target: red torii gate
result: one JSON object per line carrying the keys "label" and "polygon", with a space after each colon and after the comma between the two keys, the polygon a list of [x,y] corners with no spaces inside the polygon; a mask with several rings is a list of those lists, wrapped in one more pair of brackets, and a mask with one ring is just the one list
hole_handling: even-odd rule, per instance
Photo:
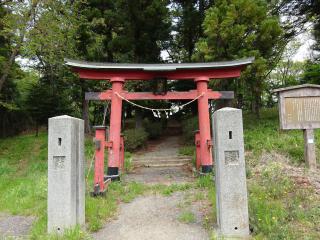
{"label": "red torii gate", "polygon": [[[108,148],[108,166],[107,177],[119,178],[119,168],[121,165],[121,127],[122,99],[119,95],[128,100],[191,100],[198,97],[198,108],[200,139],[200,160],[203,174],[212,171],[213,162],[211,153],[212,145],[210,130],[210,124],[208,100],[221,99],[232,99],[234,95],[231,91],[213,91],[207,87],[210,79],[219,79],[240,77],[241,72],[245,67],[253,62],[254,58],[245,59],[234,61],[199,63],[169,64],[128,64],[106,63],[98,63],[72,60],[66,59],[65,63],[78,73],[80,78],[96,80],[109,80],[112,84],[112,89],[101,92],[92,92],[86,93],[86,100],[111,100],[111,105],[110,128],[109,139],[105,141],[105,132],[97,132],[96,138],[100,139],[102,146],[97,152],[95,167],[95,187],[99,187],[99,193],[104,192],[104,146]],[[151,92],[128,92],[123,90],[124,82],[128,80],[151,80],[159,77],[171,80],[192,80],[196,82],[197,89],[186,92],[168,92],[163,95],[156,95]]]}

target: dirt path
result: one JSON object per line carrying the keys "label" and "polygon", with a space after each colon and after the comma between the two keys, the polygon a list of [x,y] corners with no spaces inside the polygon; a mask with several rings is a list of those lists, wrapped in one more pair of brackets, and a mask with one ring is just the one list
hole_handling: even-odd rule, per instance
{"label": "dirt path", "polygon": [[180,205],[183,201],[186,192],[178,192],[169,197],[159,196],[155,195],[140,197],[128,204],[121,204],[118,219],[112,221],[106,224],[102,230],[93,235],[94,239],[101,240],[154,240],[204,240],[209,239],[208,234],[202,225],[202,220],[203,216],[201,212],[201,206],[197,202],[188,209],[193,215],[195,219],[190,223],[183,223],[179,221],[179,217],[185,210],[180,207]]}
{"label": "dirt path", "polygon": [[13,239],[27,239],[30,229],[35,219],[35,217],[22,216],[18,216],[18,215],[14,216],[2,213],[0,213],[0,239],[4,239],[8,238]]}
{"label": "dirt path", "polygon": [[[204,240],[209,239],[208,233],[203,226],[206,205],[200,201],[194,201],[187,206],[181,207],[186,197],[195,195],[195,189],[183,192],[177,192],[170,196],[152,195],[142,196],[127,204],[121,203],[117,219],[112,220],[105,225],[103,229],[93,235],[94,239],[115,240],[176,240],[180,239],[187,240]],[[189,164],[183,166],[169,167],[162,167],[138,168],[126,176],[125,181],[135,181],[142,182],[146,184],[171,184],[191,182],[195,181]],[[179,156],[180,139],[176,136],[171,136],[160,141],[151,143],[147,149],[136,154],[134,158],[142,159],[145,161],[164,158],[170,161]],[[184,221],[180,219],[183,214],[187,214],[191,221]]]}

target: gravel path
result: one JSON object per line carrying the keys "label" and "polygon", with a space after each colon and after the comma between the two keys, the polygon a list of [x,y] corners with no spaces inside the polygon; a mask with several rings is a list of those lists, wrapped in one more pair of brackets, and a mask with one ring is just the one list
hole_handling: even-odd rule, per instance
{"label": "gravel path", "polygon": [[14,216],[2,213],[0,213],[0,239],[7,239],[5,238],[14,239],[27,239],[27,234],[28,236],[31,227],[35,219],[35,217],[21,216],[18,215]]}
{"label": "gravel path", "polygon": [[[209,205],[200,201],[195,201],[184,207],[180,207],[187,196],[193,196],[195,192],[186,191],[184,192],[177,192],[170,196],[154,195],[149,195],[140,197],[128,204],[122,203],[120,205],[117,219],[112,220],[105,225],[103,229],[93,235],[94,239],[100,240],[204,240],[209,239],[208,233],[203,227],[203,220],[205,210]],[[194,181],[191,166],[180,166],[182,167],[140,168],[136,169],[125,177],[125,181],[135,181],[142,182],[146,184],[155,184],[159,183],[169,185],[175,183],[184,183]],[[180,140],[178,136],[171,136],[156,142],[152,142],[144,151],[138,153],[133,157],[163,157],[165,158],[178,156],[178,151],[180,146]],[[178,220],[180,215],[186,210],[194,216],[192,223],[183,223]]]}
{"label": "gravel path", "polygon": [[149,141],[149,142],[146,148],[134,154],[136,156],[152,157],[159,156],[165,157],[172,156],[170,157],[178,156],[179,154],[179,147],[181,147],[182,146],[181,141],[181,136],[167,136],[169,137],[164,137],[159,140]]}
{"label": "gravel path", "polygon": [[179,216],[184,210],[179,207],[179,203],[183,202],[185,192],[179,192],[181,193],[176,193],[169,197],[159,196],[155,195],[140,197],[128,204],[121,204],[118,219],[110,221],[102,230],[94,234],[92,238],[99,240],[164,240],[204,240],[209,239],[208,233],[206,231],[202,226],[202,221],[201,206],[196,203],[187,210],[192,212],[197,220],[193,223],[182,223],[178,221]]}

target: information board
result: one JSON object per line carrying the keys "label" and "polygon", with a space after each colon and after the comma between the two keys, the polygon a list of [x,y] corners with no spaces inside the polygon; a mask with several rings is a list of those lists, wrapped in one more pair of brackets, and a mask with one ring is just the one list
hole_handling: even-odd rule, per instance
{"label": "information board", "polygon": [[313,128],[317,128],[320,124],[320,97],[284,97],[284,109],[282,117],[283,117],[283,127],[286,129],[296,129]]}

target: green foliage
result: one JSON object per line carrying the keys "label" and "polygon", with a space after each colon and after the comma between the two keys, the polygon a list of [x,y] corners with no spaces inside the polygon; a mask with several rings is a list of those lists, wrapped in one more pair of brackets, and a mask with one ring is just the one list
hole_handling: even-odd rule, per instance
{"label": "green foliage", "polygon": [[307,237],[310,239],[315,239],[319,237],[314,228],[316,222],[320,220],[319,216],[315,217],[318,211],[313,198],[312,197],[312,191],[307,189],[303,189],[296,185],[285,173],[281,164],[275,163],[270,163],[263,168],[261,175],[255,177],[255,179],[249,182],[249,207],[250,223],[253,229],[253,233],[256,239],[299,239]]}
{"label": "green foliage", "polygon": [[214,178],[213,175],[209,174],[207,175],[202,176],[197,179],[196,186],[200,188],[211,188],[214,182]]}
{"label": "green foliage", "polygon": [[184,184],[172,184],[168,186],[169,185],[157,184],[150,187],[152,191],[157,192],[155,193],[159,192],[163,195],[166,196],[170,196],[174,193],[178,191],[185,191],[190,189],[194,186],[192,184],[186,183]]}
{"label": "green foliage", "polygon": [[[244,113],[244,131],[245,147],[246,151],[250,152],[254,155],[249,159],[257,165],[258,157],[264,152],[268,153],[275,152],[288,156],[291,161],[296,164],[300,164],[304,162],[304,150],[303,135],[301,130],[297,130],[281,131],[279,128],[278,109],[266,109],[262,110],[261,115],[262,120],[255,119],[256,117],[249,113]],[[317,129],[315,132],[317,140],[320,136],[320,133]],[[316,142],[316,147],[320,150],[320,142]],[[320,156],[320,153],[318,150],[317,155],[318,160]]]}
{"label": "green foliage", "polygon": [[[205,16],[205,12],[208,8],[214,4],[214,1],[196,0],[182,1],[178,0],[174,0],[170,6],[171,10],[172,18],[174,18],[177,23],[172,25],[172,30],[176,32],[170,40],[169,53],[170,51],[169,57],[172,61],[177,62],[191,62],[193,53],[194,53],[196,43],[200,37],[203,37],[203,31],[202,24]],[[180,83],[175,84],[180,86]]]}
{"label": "green foliage", "polygon": [[182,129],[183,137],[186,143],[188,144],[192,144],[194,143],[195,133],[199,128],[198,127],[198,117],[194,117],[190,118],[183,120],[182,125]]}
{"label": "green foliage", "polygon": [[[296,183],[293,178],[289,177],[284,166],[275,159],[269,163],[262,163],[258,162],[263,151],[264,142],[267,151],[277,151],[284,153],[294,144],[296,149],[304,146],[298,145],[295,138],[293,142],[287,141],[296,135],[295,131],[287,132],[288,137],[284,139],[277,134],[277,111],[262,111],[262,120],[257,121],[253,116],[245,115],[245,135],[255,134],[255,139],[246,140],[246,149],[248,142],[253,149],[247,150],[247,168],[251,168],[259,164],[259,168],[254,168],[248,181],[249,199],[250,223],[253,229],[253,239],[318,239],[320,234],[317,230],[320,213],[318,196],[310,189]],[[47,135],[42,133],[37,138],[27,135],[0,140],[0,194],[0,211],[15,214],[32,215],[38,217],[31,231],[31,239],[56,239],[56,236],[46,236],[47,159]],[[187,208],[194,201],[209,201],[210,207],[204,217],[204,226],[209,230],[216,222],[216,199],[213,175],[207,175],[198,178],[195,183],[147,186],[139,183],[126,183],[116,182],[111,184],[105,198],[92,198],[86,195],[86,214],[87,230],[96,231],[101,228],[106,220],[115,216],[119,202],[129,202],[139,195],[150,193],[161,194],[165,196],[169,196],[178,191],[188,191],[199,190],[204,194],[192,194],[186,201]],[[65,234],[66,238],[75,239],[87,239],[88,234],[76,228]],[[91,139],[86,139],[86,155],[88,160],[92,158],[93,147]],[[188,222],[192,217],[190,211],[181,215],[181,220]],[[283,142],[282,148],[275,147],[278,141]],[[87,182],[92,182],[92,171]],[[126,161],[130,158],[130,154],[126,152]],[[252,157],[257,161],[252,165]],[[297,136],[301,137],[301,132],[297,132]],[[288,154],[290,158],[296,156]]]}
{"label": "green foliage", "polygon": [[194,223],[196,221],[196,217],[195,217],[194,213],[193,213],[189,211],[184,211],[178,216],[178,220],[183,223]]}
{"label": "green foliage", "polygon": [[189,156],[193,156],[195,153],[195,146],[183,146],[179,148],[179,154],[182,155]]}
{"label": "green foliage", "polygon": [[[278,109],[269,109],[261,111],[261,120],[257,120],[252,114],[244,114],[244,121],[245,147],[247,153],[246,162],[248,172],[250,172],[248,183],[249,195],[249,207],[250,223],[253,229],[253,234],[255,239],[315,239],[319,238],[319,234],[315,230],[315,223],[320,220],[315,214],[319,210],[315,205],[320,200],[316,200],[311,196],[314,196],[310,189],[305,189],[294,182],[294,178],[289,177],[282,163],[287,164],[287,159],[293,163],[298,164],[304,164],[303,147],[303,136],[302,132],[297,130],[283,131],[279,130]],[[320,138],[319,131],[316,131],[316,138]],[[320,150],[320,144],[318,141],[315,146]],[[254,167],[258,167],[258,171]]]}
{"label": "green foliage", "polygon": [[[84,231],[82,230],[80,226],[76,226],[75,228],[66,230],[63,235],[55,234],[51,234],[47,236],[41,236],[41,239],[46,240],[61,240],[65,239],[72,240],[90,240],[92,239],[90,235]],[[31,239],[35,239],[34,237]]]}
{"label": "green foliage", "polygon": [[[27,135],[0,140],[0,190],[2,193],[0,196],[0,212],[7,212],[13,214],[28,215],[32,215],[37,217],[31,232],[31,239],[57,239],[57,236],[46,236],[47,217],[46,213],[47,195],[47,134],[40,133],[38,138],[31,135]],[[106,218],[112,217],[116,213],[118,201],[129,202],[137,196],[142,194],[145,190],[145,186],[135,182],[127,184],[119,183],[112,183],[105,198],[93,198],[89,196],[90,186],[87,186],[86,205],[86,220],[89,231],[95,231],[101,228]],[[63,235],[69,239],[87,239],[87,234],[77,228]],[[91,140],[86,140],[86,158],[91,161],[93,145]],[[88,182],[92,182],[92,174],[89,174],[89,178]]]}
{"label": "green foliage", "polygon": [[132,158],[132,156],[130,152],[125,152],[125,160],[124,164],[125,172],[128,173],[133,169]]}
{"label": "green foliage", "polygon": [[313,63],[311,62],[307,62],[302,81],[303,83],[320,84],[320,63],[315,62]]}
{"label": "green foliage", "polygon": [[287,176],[283,176],[283,172],[281,170],[281,166],[280,164],[275,162],[276,163],[272,163],[263,169],[262,174],[261,172],[262,177],[261,182],[266,194],[269,198],[278,199],[280,199],[284,196],[282,195],[292,191],[293,189],[293,182]]}
{"label": "green foliage", "polygon": [[201,176],[197,179],[196,186],[196,187],[204,190],[208,193],[206,198],[209,202],[211,207],[204,217],[204,226],[207,230],[212,229],[212,226],[217,223],[216,214],[217,216],[216,207],[216,193],[215,188],[214,179],[213,175],[209,174],[207,175]]}
{"label": "green foliage", "polygon": [[48,86],[49,87],[44,87],[45,84],[37,83],[32,86],[26,99],[25,106],[27,110],[30,114],[38,126],[41,125],[46,125],[49,118],[57,115],[61,115],[69,113],[71,111],[70,107],[70,103],[67,97],[67,93],[62,91],[56,92]]}
{"label": "green foliage", "polygon": [[[83,40],[79,44],[79,50],[88,58],[102,61],[115,62],[158,62],[162,45],[161,43],[168,39],[169,35],[170,20],[168,16],[169,12],[167,7],[168,1],[155,0],[149,1],[140,0],[126,1],[122,0],[114,1],[109,0],[105,1],[100,0],[98,1],[88,1],[83,7],[85,8],[84,15],[87,20],[86,24],[81,25],[80,39]],[[94,31],[92,35],[90,31]]]}
{"label": "green foliage", "polygon": [[[270,14],[266,0],[217,0],[211,8],[207,10],[203,25],[205,37],[199,40],[197,44],[197,50],[194,56],[194,60],[202,61],[232,60],[252,56],[256,59],[252,66],[248,67],[244,73],[242,79],[235,85],[236,94],[245,98],[239,100],[241,105],[250,106],[258,115],[261,104],[261,98],[265,85],[265,81],[268,71],[272,70],[277,62],[277,59],[285,44],[282,39],[283,30],[280,26],[279,16]],[[229,82],[225,81],[220,83],[224,89]]]}
{"label": "green foliage", "polygon": [[123,131],[125,144],[126,151],[133,151],[144,145],[147,140],[148,136],[148,135],[144,129],[142,128],[138,128],[134,129],[130,129]]}
{"label": "green foliage", "polygon": [[151,139],[156,139],[160,137],[163,131],[163,126],[162,122],[158,122],[144,121],[143,125],[145,129],[148,134],[148,137]]}

